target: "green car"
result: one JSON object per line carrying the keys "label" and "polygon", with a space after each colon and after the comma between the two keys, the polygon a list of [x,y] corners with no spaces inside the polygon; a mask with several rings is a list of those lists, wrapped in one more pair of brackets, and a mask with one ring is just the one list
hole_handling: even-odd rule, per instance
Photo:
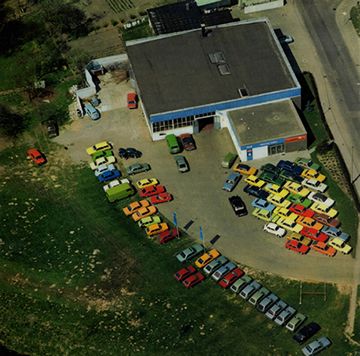
{"label": "green car", "polygon": [[260,169],[265,172],[270,172],[274,174],[279,174],[281,171],[281,169],[270,163],[266,163],[268,164],[262,165]]}
{"label": "green car", "polygon": [[161,221],[161,218],[159,216],[155,215],[151,216],[149,216],[141,219],[138,223],[139,227],[146,227],[153,224],[162,222]]}
{"label": "green car", "polygon": [[315,163],[310,159],[306,158],[298,157],[297,159],[296,157],[295,163],[302,167],[307,168],[313,169],[317,171],[319,171],[321,167],[320,165]]}
{"label": "green car", "polygon": [[92,159],[94,163],[98,158],[105,157],[113,156],[113,152],[111,150],[108,150],[104,151],[96,151],[96,152],[92,154]]}
{"label": "green car", "polygon": [[275,173],[269,171],[265,171],[258,177],[261,179],[267,182],[275,184],[281,187],[286,181],[284,178],[280,177]]}
{"label": "green car", "polygon": [[314,202],[298,194],[294,194],[290,193],[286,198],[286,199],[295,204],[299,204],[305,207],[305,208],[309,208],[312,204]]}

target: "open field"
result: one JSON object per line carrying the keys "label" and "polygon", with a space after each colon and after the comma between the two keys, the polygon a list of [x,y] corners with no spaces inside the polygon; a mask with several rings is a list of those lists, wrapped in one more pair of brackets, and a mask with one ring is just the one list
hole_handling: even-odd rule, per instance
{"label": "open field", "polygon": [[[205,352],[231,354],[241,345],[241,352],[250,355],[269,352],[274,355],[299,354],[299,347],[293,343],[288,332],[269,322],[245,302],[218,287],[210,280],[192,290],[187,291],[173,279],[172,274],[180,267],[173,256],[176,251],[191,242],[185,238],[165,246],[160,246],[146,239],[140,230],[119,211],[121,207],[108,204],[99,185],[88,168],[71,166],[60,150],[43,142],[43,147],[48,153],[50,163],[39,170],[24,160],[24,146],[1,153],[1,217],[3,233],[1,238],[0,261],[1,268],[0,339],[6,346],[20,352],[57,354],[70,352],[80,354],[96,353],[107,354],[140,352],[150,354],[192,354],[196,348]],[[257,275],[255,271],[248,271],[288,302],[322,325],[322,333],[327,335],[335,342],[327,354],[342,354],[353,349],[346,342],[341,332],[345,323],[349,297],[328,284],[326,302],[321,295],[305,295],[299,307],[299,284],[266,274]],[[304,291],[322,290],[323,286],[304,284]],[[10,161],[11,168],[4,168]]]}

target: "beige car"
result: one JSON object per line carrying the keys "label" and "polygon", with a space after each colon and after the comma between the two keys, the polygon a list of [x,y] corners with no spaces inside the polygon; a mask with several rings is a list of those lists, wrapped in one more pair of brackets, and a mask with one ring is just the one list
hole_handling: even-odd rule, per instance
{"label": "beige car", "polygon": [[331,246],[340,252],[345,253],[343,254],[348,254],[351,252],[352,248],[351,246],[345,243],[342,239],[338,238],[334,238],[327,244],[330,246]]}

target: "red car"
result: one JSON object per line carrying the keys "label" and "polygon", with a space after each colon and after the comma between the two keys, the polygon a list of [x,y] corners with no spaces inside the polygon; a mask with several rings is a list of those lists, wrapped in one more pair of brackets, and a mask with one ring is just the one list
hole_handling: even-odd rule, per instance
{"label": "red car", "polygon": [[319,213],[315,213],[312,218],[325,225],[332,227],[339,227],[341,223],[339,219],[335,218],[332,218],[325,214]]}
{"label": "red car", "polygon": [[141,197],[149,197],[163,193],[166,191],[165,187],[162,185],[151,185],[153,186],[149,186],[140,190],[139,195]]}
{"label": "red car", "polygon": [[310,209],[306,208],[302,205],[298,204],[292,204],[289,209],[292,212],[300,216],[308,217],[312,218],[315,213],[315,212]]}
{"label": "red car", "polygon": [[171,194],[167,192],[164,192],[157,195],[153,196],[150,197],[150,200],[151,204],[158,204],[167,202],[172,200],[172,198],[173,198]]}
{"label": "red car", "polygon": [[237,268],[225,275],[225,277],[218,283],[221,287],[225,288],[229,288],[234,282],[245,274],[245,272],[239,268]]}
{"label": "red car", "polygon": [[137,94],[134,92],[132,92],[127,94],[127,107],[130,109],[136,109],[138,107],[137,98]]}
{"label": "red car", "polygon": [[285,247],[290,250],[291,250],[300,254],[306,254],[310,249],[310,247],[302,244],[296,240],[289,240],[285,243]]}
{"label": "red car", "polygon": [[44,155],[38,150],[34,148],[32,148],[27,151],[27,157],[32,160],[35,164],[40,166],[41,165],[45,164],[47,161]]}
{"label": "red car", "polygon": [[169,229],[159,234],[159,240],[160,244],[164,244],[176,238],[176,237],[180,236],[180,231],[178,232],[179,231],[175,228],[171,229]]}
{"label": "red car", "polygon": [[313,240],[319,242],[326,242],[329,238],[329,236],[324,233],[317,230],[313,228],[306,227],[302,227],[304,228],[300,231],[300,234]]}
{"label": "red car", "polygon": [[197,272],[196,274],[192,274],[191,276],[187,278],[182,282],[185,287],[187,288],[191,288],[198,284],[202,282],[205,278],[203,274],[200,273],[202,272]]}
{"label": "red car", "polygon": [[174,274],[175,279],[180,282],[184,280],[196,272],[196,268],[191,265],[190,266],[183,268],[178,271]]}

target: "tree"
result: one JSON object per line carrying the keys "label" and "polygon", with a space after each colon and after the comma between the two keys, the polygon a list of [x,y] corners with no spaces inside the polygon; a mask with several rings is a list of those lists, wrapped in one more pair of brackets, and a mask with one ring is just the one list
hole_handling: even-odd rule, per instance
{"label": "tree", "polygon": [[24,118],[20,115],[11,111],[10,109],[3,105],[0,105],[0,132],[6,136],[15,138],[16,137],[21,133],[23,132],[26,126],[26,122]]}

